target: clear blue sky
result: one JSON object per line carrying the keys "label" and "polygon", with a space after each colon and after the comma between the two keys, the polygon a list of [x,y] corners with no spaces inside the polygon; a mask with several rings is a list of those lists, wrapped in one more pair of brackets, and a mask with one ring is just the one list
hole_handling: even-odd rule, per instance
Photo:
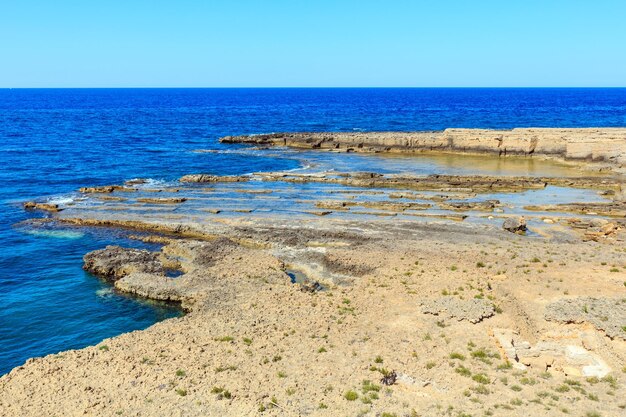
{"label": "clear blue sky", "polygon": [[426,1],[362,0],[358,1],[326,0],[309,1],[289,0],[172,0],[168,1],[130,0],[0,0],[0,87],[171,87],[376,86],[626,86],[626,0],[438,0]]}

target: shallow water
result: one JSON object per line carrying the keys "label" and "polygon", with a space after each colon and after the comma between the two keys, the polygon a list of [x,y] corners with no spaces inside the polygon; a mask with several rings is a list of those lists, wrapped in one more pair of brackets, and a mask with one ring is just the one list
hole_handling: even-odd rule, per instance
{"label": "shallow water", "polygon": [[[109,285],[81,271],[83,253],[111,243],[142,246],[109,229],[96,230],[18,227],[13,225],[41,213],[25,213],[19,204],[26,200],[50,197],[54,203],[113,205],[84,199],[75,192],[79,187],[123,182],[133,178],[153,178],[146,188],[166,184],[187,173],[239,174],[281,170],[316,170],[401,172],[414,174],[479,172],[518,175],[569,175],[569,168],[531,160],[476,159],[447,155],[416,157],[321,153],[289,150],[255,150],[236,145],[225,146],[216,142],[220,136],[281,131],[438,130],[450,127],[478,127],[485,128],[626,126],[626,89],[330,89],[106,90],[0,90],[0,306],[0,375],[21,364],[28,358],[98,343],[104,338],[147,326],[166,317],[179,314],[176,309],[115,294]],[[254,215],[272,215],[273,210],[298,213],[306,203],[283,203],[332,191],[332,187],[309,184],[297,186],[276,184],[273,195],[236,194],[231,190],[218,191],[211,196],[216,205],[247,206],[252,199],[257,206]],[[247,188],[267,186],[250,183]],[[200,207],[199,201],[184,204]],[[276,197],[284,199],[277,208]]]}

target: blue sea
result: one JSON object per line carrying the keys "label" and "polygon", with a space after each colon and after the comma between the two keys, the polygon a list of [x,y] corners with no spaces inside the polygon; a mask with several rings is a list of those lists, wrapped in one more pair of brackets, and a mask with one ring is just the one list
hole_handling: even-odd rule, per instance
{"label": "blue sea", "polygon": [[[112,184],[139,177],[168,182],[188,173],[236,174],[298,168],[303,163],[296,158],[222,151],[239,147],[220,145],[216,139],[225,135],[287,131],[372,131],[439,130],[450,127],[510,128],[519,127],[626,127],[626,89],[6,89],[0,90],[0,376],[29,358],[99,343],[102,339],[132,330],[145,328],[160,320],[182,314],[176,307],[123,296],[112,291],[110,285],[82,271],[82,256],[87,252],[113,243],[145,248],[150,246],[126,238],[122,232],[105,229],[86,229],[30,228],[23,221],[42,215],[23,211],[20,202],[37,198],[63,199],[82,186]],[[197,153],[196,149],[212,149],[217,152]]]}

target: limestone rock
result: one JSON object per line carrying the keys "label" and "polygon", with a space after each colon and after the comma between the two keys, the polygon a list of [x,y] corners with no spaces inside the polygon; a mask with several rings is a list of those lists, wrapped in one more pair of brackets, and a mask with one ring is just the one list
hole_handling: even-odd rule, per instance
{"label": "limestone rock", "polygon": [[174,198],[138,198],[137,200],[138,202],[154,204],[179,204],[184,202],[187,201],[187,198],[178,198],[172,197]]}
{"label": "limestone rock", "polygon": [[597,329],[603,331],[606,335],[612,339],[616,338],[626,340],[626,329],[623,327],[626,322],[626,300],[623,298],[602,298],[581,297],[570,299],[562,299],[552,303],[547,306],[544,314],[545,320],[569,323],[581,323],[586,322],[591,324]]}
{"label": "limestone rock", "polygon": [[119,185],[105,185],[107,186],[103,186],[83,187],[78,190],[82,193],[110,193],[117,190],[122,190],[126,187]]}
{"label": "limestone rock", "polygon": [[223,143],[240,143],[314,149],[339,150],[354,152],[390,152],[405,153],[437,151],[468,153],[489,153],[504,157],[508,155],[539,156],[568,160],[599,162],[620,168],[626,164],[626,128],[573,128],[569,129],[557,128],[518,128],[510,130],[462,129],[457,128],[436,132],[315,132],[279,133],[224,137],[219,140]]}
{"label": "limestone rock", "polygon": [[422,301],[422,313],[437,315],[447,318],[454,318],[460,321],[466,320],[472,323],[477,323],[495,314],[495,309],[492,303],[483,299],[476,299],[462,300],[458,298],[450,296],[447,296],[436,299]]}
{"label": "limestone rock", "polygon": [[38,203],[34,202],[30,201],[32,202],[25,202],[23,205],[24,209],[35,210],[41,210],[51,212],[58,212],[62,210],[57,204],[42,203]]}
{"label": "limestone rock", "polygon": [[497,328],[492,330],[492,334],[504,357],[517,369],[525,370],[528,366],[542,370],[550,368],[564,372],[567,376],[604,377],[612,370],[601,357],[581,346],[573,344],[571,338],[566,345],[563,340],[541,340],[534,346],[520,338],[517,332],[511,329],[501,329]]}
{"label": "limestone rock", "polygon": [[108,246],[104,249],[98,250],[87,253],[84,257],[84,269],[96,275],[113,280],[117,280],[134,272],[142,272],[160,275],[164,275],[164,268],[158,253],[145,250],[123,248],[119,246]]}
{"label": "limestone rock", "polygon": [[244,182],[249,181],[249,178],[245,176],[222,176],[207,174],[191,174],[183,176],[179,180],[180,182],[195,183],[200,183],[223,182]]}

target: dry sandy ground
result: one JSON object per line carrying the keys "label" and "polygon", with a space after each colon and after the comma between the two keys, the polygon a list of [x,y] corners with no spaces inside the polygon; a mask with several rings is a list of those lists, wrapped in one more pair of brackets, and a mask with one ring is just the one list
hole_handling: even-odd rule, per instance
{"label": "dry sandy ground", "polygon": [[[221,224],[221,235],[234,240],[177,239],[165,247],[155,262],[176,263],[186,273],[177,279],[141,272],[141,265],[114,265],[114,270],[126,270],[116,288],[150,296],[180,300],[189,311],[186,316],[164,321],[147,329],[104,340],[100,345],[31,360],[0,379],[0,415],[7,416],[208,416],[272,416],[540,416],[544,415],[613,416],[626,415],[626,314],[626,249],[621,240],[603,243],[521,236],[483,225],[388,220],[350,221],[321,218],[306,223],[259,219],[254,223],[233,221]],[[328,287],[321,292],[302,292],[283,270],[301,270]],[[574,311],[557,311],[568,323],[544,318],[551,304],[564,299],[573,300]],[[397,378],[386,386],[380,380],[394,370]],[[436,315],[423,312],[440,306],[447,307]],[[605,303],[601,312],[593,309],[598,299]]]}

